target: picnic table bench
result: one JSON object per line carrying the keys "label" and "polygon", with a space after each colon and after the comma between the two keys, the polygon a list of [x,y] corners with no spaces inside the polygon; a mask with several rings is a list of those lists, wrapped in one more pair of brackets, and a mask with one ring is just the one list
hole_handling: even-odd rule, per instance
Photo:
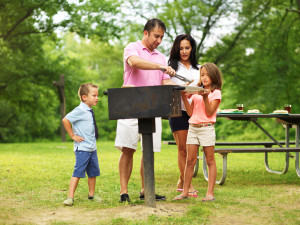
{"label": "picnic table bench", "polygon": [[[223,159],[223,166],[222,175],[221,179],[215,182],[220,185],[224,184],[226,179],[227,173],[227,155],[230,153],[265,153],[265,166],[267,171],[271,173],[282,174],[287,173],[289,166],[289,159],[294,157],[290,153],[295,151],[295,166],[298,177],[300,177],[299,160],[299,154],[300,150],[299,145],[299,134],[300,118],[300,114],[288,114],[286,115],[272,114],[223,114],[219,113],[216,117],[224,117],[231,120],[248,121],[252,122],[270,138],[273,142],[216,142],[215,153],[220,153]],[[275,118],[277,122],[283,124],[285,131],[285,141],[278,141],[265,130],[257,121],[258,118]],[[285,166],[283,171],[277,171],[270,169],[268,162],[268,153],[272,152],[285,152]],[[198,171],[199,165],[199,159],[203,159],[203,173],[206,180],[208,180],[208,176],[206,162],[204,152],[203,157],[199,157],[199,152],[198,154],[198,159],[194,171],[194,176],[196,176]],[[295,127],[296,129],[295,141],[290,141],[290,136],[289,132],[291,127]],[[164,142],[164,143],[176,145],[175,141]],[[245,147],[248,146],[265,146],[260,148],[254,147]],[[246,146],[242,148],[237,148],[237,146]],[[295,145],[295,147],[290,147],[290,145]],[[272,147],[275,145],[280,147]],[[227,146],[225,147],[217,147],[219,146]]]}

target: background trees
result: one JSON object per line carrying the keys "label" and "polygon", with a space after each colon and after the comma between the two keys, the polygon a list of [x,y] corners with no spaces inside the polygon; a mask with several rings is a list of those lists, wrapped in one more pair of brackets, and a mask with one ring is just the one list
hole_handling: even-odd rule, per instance
{"label": "background trees", "polygon": [[[168,55],[174,39],[178,34],[189,33],[194,36],[198,44],[197,56],[200,64],[207,62],[214,62],[222,69],[224,79],[222,108],[234,108],[236,103],[244,103],[246,110],[257,108],[266,113],[282,108],[284,104],[291,103],[293,113],[300,111],[299,100],[299,73],[300,1],[266,0],[240,1],[216,0],[208,1],[204,0],[124,1],[113,0],[99,1],[95,0],[79,1],[55,0],[18,0],[14,1],[0,0],[0,138],[1,142],[27,141],[58,138],[60,121],[58,96],[52,82],[59,79],[60,74],[65,74],[66,89],[67,113],[78,104],[77,89],[81,83],[90,81],[99,84],[101,93],[108,88],[120,87],[122,83],[123,66],[122,57],[124,46],[129,42],[142,38],[142,28],[147,19],[155,17],[162,19],[168,27],[163,43],[158,49]],[[103,138],[113,139],[115,134],[115,121],[108,121],[107,98],[101,96],[100,104],[96,108],[97,120]],[[244,129],[245,124],[236,124],[228,129],[221,120],[216,131],[224,138],[244,135],[245,139],[257,139],[262,137],[249,134],[252,128]],[[166,121],[163,138],[167,139],[172,137]]]}
{"label": "background trees", "polygon": [[[86,80],[82,75],[86,70],[83,63],[75,57],[65,56],[63,51],[64,47],[54,32],[55,29],[75,31],[81,35],[95,37],[99,40],[107,40],[111,37],[117,37],[120,29],[115,24],[115,20],[109,16],[118,12],[118,1],[86,1],[86,3],[79,1],[78,5],[65,0],[19,0],[13,1],[1,0],[0,5],[0,63],[1,67],[0,74],[0,141],[30,141],[36,139],[52,139],[56,137],[60,122],[59,110],[59,104],[52,81],[57,80],[61,74],[66,74],[66,94],[74,93],[73,89]],[[64,17],[55,23],[55,15],[63,12]]]}

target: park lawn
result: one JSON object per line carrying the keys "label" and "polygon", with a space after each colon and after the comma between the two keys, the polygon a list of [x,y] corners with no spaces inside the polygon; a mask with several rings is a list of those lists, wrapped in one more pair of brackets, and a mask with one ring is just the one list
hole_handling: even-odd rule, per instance
{"label": "park lawn", "polygon": [[[71,142],[6,144],[0,144],[0,224],[200,224],[300,224],[300,178],[296,176],[294,159],[290,159],[290,169],[285,175],[269,174],[264,167],[264,157],[262,153],[252,154],[228,154],[228,165],[227,178],[224,186],[216,185],[215,190],[216,201],[203,203],[200,198],[205,195],[207,184],[202,175],[201,161],[197,177],[193,179],[194,186],[199,192],[199,197],[177,202],[171,200],[179,194],[176,190],[176,185],[179,174],[177,164],[177,153],[176,146],[162,145],[162,153],[155,153],[155,169],[156,193],[167,195],[167,201],[157,203],[156,208],[145,207],[143,202],[139,200],[140,180],[139,170],[141,154],[140,149],[134,154],[134,166],[129,185],[129,192],[132,203],[124,205],[118,203],[119,197],[119,185],[118,162],[120,152],[114,148],[114,142],[98,141],[98,155],[100,163],[101,176],[97,180],[96,192],[103,200],[100,204],[87,200],[88,188],[86,178],[80,180],[75,196],[75,204],[71,207],[65,207],[62,203],[68,194],[69,180],[72,174],[75,159]],[[278,153],[269,155],[270,165],[273,169],[282,170],[284,165],[284,154]],[[220,157],[216,154],[218,171],[220,175],[222,162]]]}

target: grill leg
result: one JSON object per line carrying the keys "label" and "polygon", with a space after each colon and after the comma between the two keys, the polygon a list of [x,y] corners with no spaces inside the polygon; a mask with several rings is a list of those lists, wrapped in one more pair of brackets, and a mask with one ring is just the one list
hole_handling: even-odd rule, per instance
{"label": "grill leg", "polygon": [[146,206],[155,208],[156,207],[155,196],[155,188],[154,167],[154,159],[153,146],[153,142],[152,133],[150,134],[142,134],[143,154],[143,162],[144,174],[144,178],[145,190],[144,188],[145,204]]}
{"label": "grill leg", "polygon": [[140,119],[138,120],[139,126],[139,131],[142,135],[143,157],[144,180],[145,188],[144,187],[145,204],[146,206],[156,208],[155,189],[154,167],[153,139],[152,133],[156,132],[155,131],[155,118],[151,118],[149,119]]}

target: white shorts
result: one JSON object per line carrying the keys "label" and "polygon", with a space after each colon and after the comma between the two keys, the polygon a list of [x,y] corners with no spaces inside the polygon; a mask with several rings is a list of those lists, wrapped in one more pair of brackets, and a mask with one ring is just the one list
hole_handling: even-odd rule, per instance
{"label": "white shorts", "polygon": [[215,130],[214,126],[200,127],[195,127],[189,126],[188,134],[187,136],[187,140],[186,144],[190,144],[202,146],[215,146],[215,142],[216,138],[215,134]]}
{"label": "white shorts", "polygon": [[[117,122],[117,129],[115,143],[115,147],[120,150],[124,147],[136,150],[138,142],[141,138],[141,134],[138,133],[138,119],[119,119]],[[161,141],[162,125],[161,118],[155,118],[155,123],[156,131],[153,135],[153,152],[160,152],[161,148]]]}

